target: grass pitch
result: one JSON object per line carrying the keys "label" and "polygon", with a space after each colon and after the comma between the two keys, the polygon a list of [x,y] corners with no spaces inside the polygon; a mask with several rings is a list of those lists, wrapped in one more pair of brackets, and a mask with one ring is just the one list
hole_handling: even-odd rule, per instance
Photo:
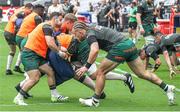
{"label": "grass pitch", "polygon": [[[40,81],[30,92],[34,97],[24,101],[30,105],[24,107],[13,104],[13,99],[17,93],[14,87],[17,83],[24,79],[23,75],[18,73],[14,72],[14,75],[8,76],[5,75],[5,71],[7,58],[9,50],[9,48],[5,40],[3,34],[3,30],[6,23],[1,23],[0,26],[0,111],[75,111],[127,111],[125,110],[134,111],[180,111],[180,93],[176,93],[176,103],[179,105],[173,106],[168,106],[166,94],[157,86],[154,85],[149,82],[133,77],[136,88],[135,93],[131,94],[128,89],[128,87],[124,86],[123,81],[106,81],[105,91],[107,98],[101,101],[99,108],[93,108],[82,106],[78,101],[79,97],[84,98],[92,95],[94,91],[92,91],[78,82],[72,79],[57,87],[58,91],[63,95],[69,96],[70,98],[68,102],[56,103],[51,103],[50,98],[50,92],[48,88],[47,81],[47,77],[42,77]],[[159,77],[163,79],[167,83],[172,84],[180,88],[180,73],[172,80],[169,79],[169,72],[163,58],[161,56],[162,62],[160,69],[156,73]],[[131,72],[127,65],[123,64],[118,67],[118,69]],[[142,40],[138,42],[138,47],[142,46],[144,41]],[[11,68],[14,69],[15,59]],[[103,58],[98,58],[98,63]],[[105,55],[104,52],[101,52],[101,55]],[[17,57],[17,52],[16,55]]]}

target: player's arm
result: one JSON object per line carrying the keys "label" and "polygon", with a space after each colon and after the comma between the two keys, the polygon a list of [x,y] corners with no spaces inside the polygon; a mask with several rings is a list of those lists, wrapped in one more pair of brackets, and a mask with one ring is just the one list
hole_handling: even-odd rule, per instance
{"label": "player's arm", "polygon": [[141,34],[144,34],[145,32],[143,28],[142,23],[141,17],[143,12],[143,7],[142,6],[138,6],[136,16],[137,22],[140,29]]}
{"label": "player's arm", "polygon": [[170,59],[169,54],[165,46],[162,47],[163,55],[169,68],[170,74],[174,74],[176,72],[173,71],[173,67],[172,67]]}
{"label": "player's arm", "polygon": [[45,35],[46,42],[49,48],[53,51],[59,53],[59,49],[60,50],[58,46],[57,46],[53,37],[52,38],[53,31],[52,27],[49,25],[45,24],[43,27],[43,31]]}
{"label": "player's arm", "polygon": [[36,26],[43,22],[42,18],[40,16],[36,15],[34,18],[34,19]]}
{"label": "player's arm", "polygon": [[151,56],[155,61],[155,65],[153,69],[152,68],[152,72],[154,72],[160,67],[161,63],[161,61],[157,53],[154,51],[151,55]]}
{"label": "player's arm", "polygon": [[14,22],[19,18],[24,18],[25,17],[25,13],[22,11],[16,14],[15,15],[12,19],[12,22]]}
{"label": "player's arm", "polygon": [[113,10],[112,8],[104,17],[105,18],[109,17],[114,20],[114,17],[112,16]]}
{"label": "player's arm", "polygon": [[92,35],[94,36],[89,36],[88,38],[88,42],[90,46],[90,51],[87,62],[86,62],[85,66],[81,67],[80,69],[76,70],[76,74],[80,77],[86,72],[88,71],[88,70],[95,61],[99,51],[99,47],[98,43],[96,39],[96,36]]}

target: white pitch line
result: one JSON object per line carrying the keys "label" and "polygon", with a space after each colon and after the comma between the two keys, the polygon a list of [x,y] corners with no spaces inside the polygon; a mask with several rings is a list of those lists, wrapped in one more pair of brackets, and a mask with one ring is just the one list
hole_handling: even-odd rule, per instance
{"label": "white pitch line", "polygon": [[[129,73],[118,68],[113,69],[118,72],[126,74],[124,73]],[[133,77],[138,78],[135,74],[131,73],[130,73]],[[98,62],[94,62],[98,65],[101,63]]]}
{"label": "white pitch line", "polygon": [[[27,106],[40,105],[54,105],[65,104],[63,103],[36,103],[34,104],[28,104]],[[11,104],[0,104],[0,107],[6,107],[10,106],[11,107],[15,106],[19,106],[21,105]]]}

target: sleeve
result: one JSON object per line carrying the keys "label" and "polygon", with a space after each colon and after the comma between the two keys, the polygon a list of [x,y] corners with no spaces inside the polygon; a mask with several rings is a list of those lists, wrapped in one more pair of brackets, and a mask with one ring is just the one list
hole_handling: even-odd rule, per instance
{"label": "sleeve", "polygon": [[16,17],[19,18],[24,18],[25,17],[25,13],[22,11],[18,13],[17,13]]}
{"label": "sleeve", "polygon": [[69,54],[73,55],[77,54],[77,53],[78,49],[77,51],[78,47],[77,49],[79,42],[77,39],[73,38],[67,50]]}
{"label": "sleeve", "polygon": [[42,28],[45,35],[46,36],[52,36],[53,34],[53,29],[50,25],[46,24],[42,26],[44,27]]}
{"label": "sleeve", "polygon": [[36,26],[41,23],[43,22],[41,17],[37,15],[36,15],[34,19],[35,21]]}
{"label": "sleeve", "polygon": [[95,42],[97,42],[96,36],[95,35],[91,35],[89,36],[88,36],[87,40],[89,45],[90,45]]}

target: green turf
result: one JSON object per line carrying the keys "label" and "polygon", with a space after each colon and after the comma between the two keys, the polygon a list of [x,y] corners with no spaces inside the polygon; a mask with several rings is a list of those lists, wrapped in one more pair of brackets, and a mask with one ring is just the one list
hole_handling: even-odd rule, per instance
{"label": "green turf", "polygon": [[[83,106],[77,101],[80,97],[84,98],[92,95],[93,93],[91,90],[77,82],[78,81],[71,80],[58,87],[58,91],[59,91],[64,95],[70,96],[69,102],[58,103],[54,103],[54,104],[50,102],[50,93],[47,84],[47,78],[43,77],[37,85],[30,91],[35,97],[24,101],[31,105],[25,107],[16,105],[12,103],[13,99],[17,93],[14,88],[15,85],[24,78],[22,75],[14,72],[14,75],[10,76],[6,76],[5,74],[6,62],[9,49],[3,35],[4,24],[0,24],[0,111],[14,111],[12,110],[21,111],[19,110],[26,111],[32,111],[36,110],[47,111],[70,111],[74,110],[79,111],[124,111],[126,110],[143,111],[147,110],[152,111],[159,111],[157,110],[164,111],[164,110],[171,111],[180,111],[180,97],[180,93],[176,93],[176,101],[179,105],[173,106],[168,106],[166,94],[158,87],[146,81],[139,79],[133,77],[136,88],[135,94],[131,94],[126,86],[124,86],[123,82],[119,81],[106,81],[106,85],[105,90],[107,97],[105,100],[101,101],[99,108],[92,108]],[[171,80],[169,79],[167,67],[163,59],[161,58],[163,62],[162,66],[160,68],[157,72],[158,76],[162,78],[166,82],[174,85],[180,88],[180,75],[178,74],[175,79]],[[130,71],[126,64],[122,65],[118,67],[125,71]],[[143,40],[139,41],[139,46],[143,45]],[[15,63],[14,61],[12,68],[13,68]],[[101,54],[105,54],[102,51]],[[97,59],[100,60],[102,59]]]}

